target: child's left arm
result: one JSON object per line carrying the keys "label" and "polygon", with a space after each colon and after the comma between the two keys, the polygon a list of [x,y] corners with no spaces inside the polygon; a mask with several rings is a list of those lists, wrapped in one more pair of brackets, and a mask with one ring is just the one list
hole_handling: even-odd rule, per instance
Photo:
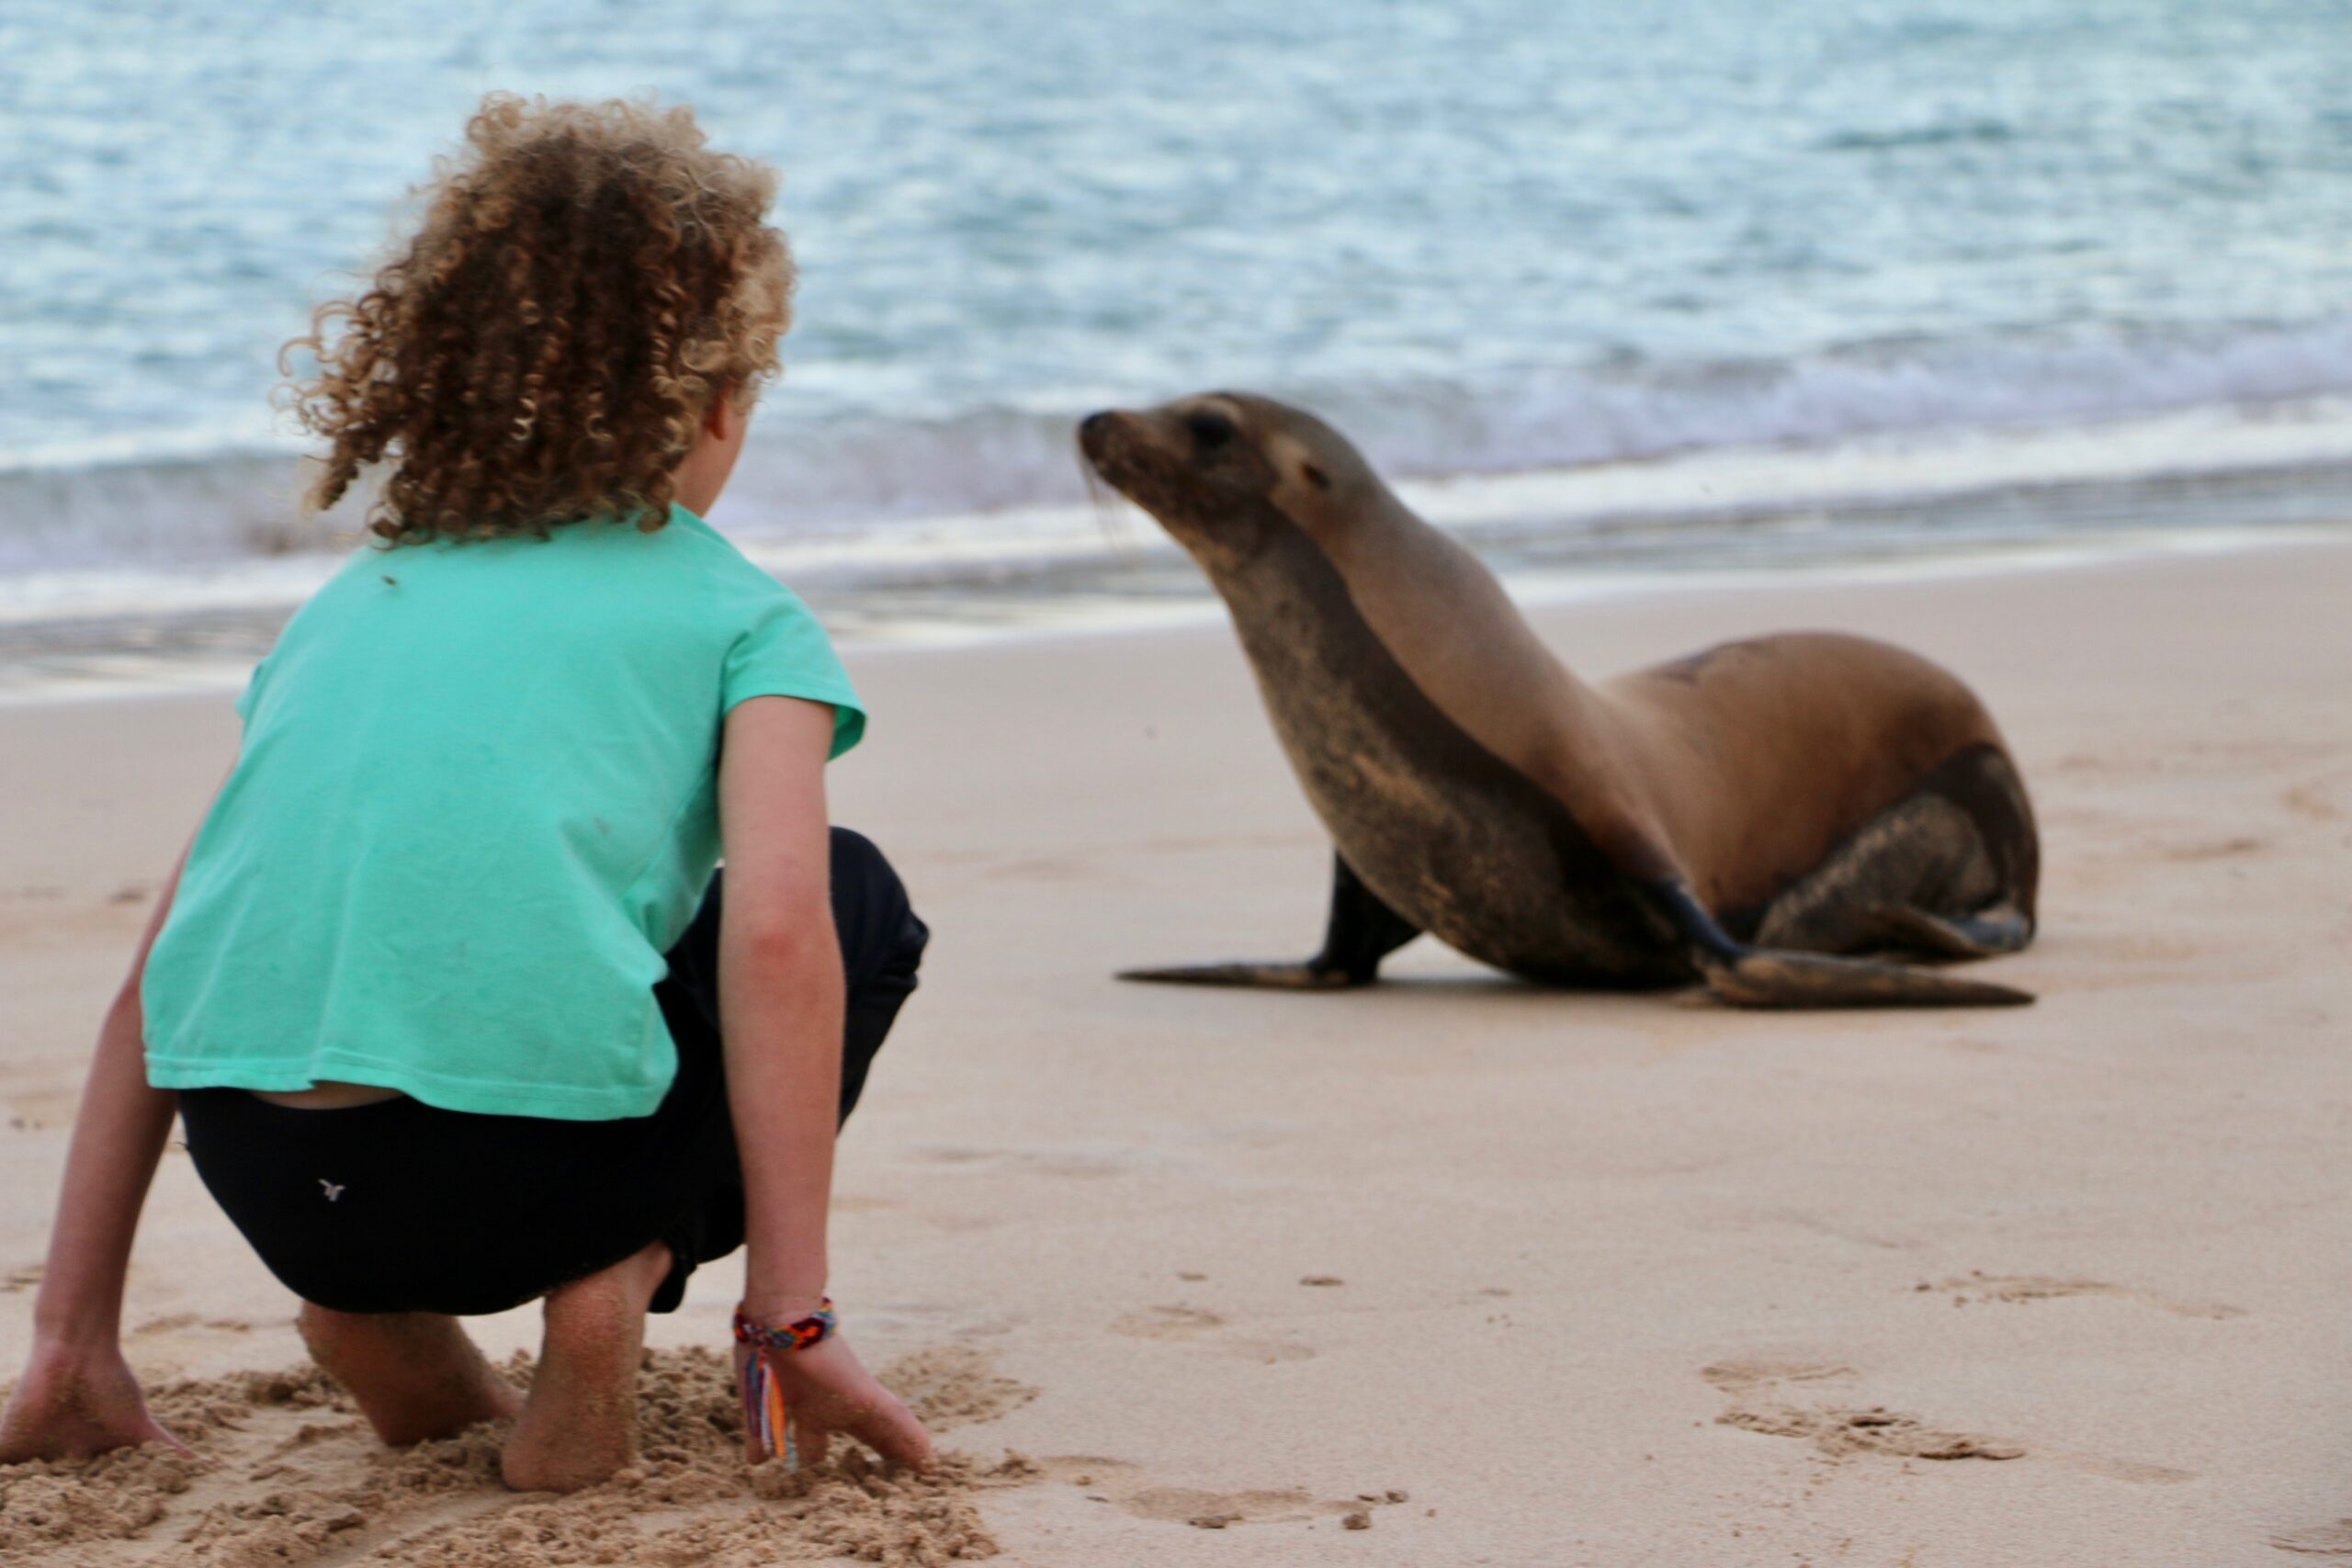
{"label": "child's left arm", "polygon": [[130,1252],[141,1211],[176,1111],[176,1095],[149,1087],[145,1072],[141,982],[149,951],[170,909],[181,873],[176,864],[160,895],[127,979],[107,1015],[76,1118],[46,1262],[34,1305],[34,1342],[28,1364],[0,1419],[0,1464],[41,1458],[79,1457],[151,1440],[182,1446],[154,1420],[120,1350],[120,1314]]}

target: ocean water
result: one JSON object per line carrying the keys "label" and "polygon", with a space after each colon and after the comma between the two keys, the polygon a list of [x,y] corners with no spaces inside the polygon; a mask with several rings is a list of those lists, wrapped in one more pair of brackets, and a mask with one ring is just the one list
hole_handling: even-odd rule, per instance
{"label": "ocean water", "polygon": [[2105,529],[2286,525],[2352,514],[2352,9],[2314,0],[1809,0],[1566,6],[1535,0],[1044,3],[612,4],[360,0],[338,6],[12,3],[0,17],[0,617],[28,648],[55,622],[141,628],[167,615],[243,626],[328,569],[334,536],[294,508],[293,441],[270,414],[276,349],[397,231],[406,197],[487,89],[597,96],[648,91],[693,104],[721,145],[775,162],[803,276],[799,319],[740,478],[713,521],[879,626],[1007,582],[1136,604],[1191,590],[1149,528],[1089,506],[1069,433],[1083,412],[1224,385],[1269,391],[1320,409],[1444,520],[1515,562],[1663,570],[2027,540]]}

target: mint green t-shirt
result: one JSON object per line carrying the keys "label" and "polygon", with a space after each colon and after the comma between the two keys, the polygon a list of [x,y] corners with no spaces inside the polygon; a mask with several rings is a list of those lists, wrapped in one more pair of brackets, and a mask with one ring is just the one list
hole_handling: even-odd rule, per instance
{"label": "mint green t-shirt", "polygon": [[720,851],[715,774],[724,716],[745,698],[778,694],[833,705],[836,757],[862,736],[863,707],[821,627],[799,600],[692,513],[674,507],[668,525],[649,535],[628,522],[589,521],[555,528],[552,536],[362,548],[290,621],[238,705],[246,727],[237,766],[198,832],[143,980],[148,1077],[153,1087],[296,1090],[325,1079],[386,1086],[449,1111],[605,1121],[651,1113],[674,1077],[676,1053],[651,990],[707,887]]}

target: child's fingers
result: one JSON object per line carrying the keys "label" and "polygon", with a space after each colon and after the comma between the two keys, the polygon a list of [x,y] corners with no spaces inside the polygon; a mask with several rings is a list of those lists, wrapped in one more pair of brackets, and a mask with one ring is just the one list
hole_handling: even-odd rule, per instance
{"label": "child's fingers", "polygon": [[888,1461],[926,1471],[933,1464],[933,1452],[926,1432],[918,1420],[903,1403],[892,1398],[886,1404],[872,1404],[860,1411],[849,1429],[880,1454]]}
{"label": "child's fingers", "polygon": [[140,1441],[144,1442],[160,1442],[184,1457],[194,1458],[193,1450],[150,1416],[143,1420],[144,1433]]}

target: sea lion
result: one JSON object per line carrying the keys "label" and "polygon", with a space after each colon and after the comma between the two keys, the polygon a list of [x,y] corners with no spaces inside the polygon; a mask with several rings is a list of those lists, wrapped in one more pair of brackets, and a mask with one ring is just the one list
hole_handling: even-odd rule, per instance
{"label": "sea lion", "polygon": [[1960,680],[1918,655],[1857,637],[1807,632],[1733,642],[1593,685],[1580,681],[1538,639],[1492,574],[1468,549],[1408,510],[1344,438],[1308,412],[1253,395],[1219,391],[1143,411],[1103,411],[1081,423],[1079,446],[1091,469],[1156,518],[1200,564],[1228,607],[1281,741],[1337,852],[1324,949],[1303,963],[1242,963],[1129,971],[1125,979],[1321,989],[1370,984],[1385,956],[1424,931],[1482,963],[1538,982],[1630,989],[1702,981],[1721,1000],[1747,1007],[2017,1005],[2029,994],[1861,953],[1957,960],[2021,950],[2034,932],[2039,846],[2028,795],[1990,715]]}

